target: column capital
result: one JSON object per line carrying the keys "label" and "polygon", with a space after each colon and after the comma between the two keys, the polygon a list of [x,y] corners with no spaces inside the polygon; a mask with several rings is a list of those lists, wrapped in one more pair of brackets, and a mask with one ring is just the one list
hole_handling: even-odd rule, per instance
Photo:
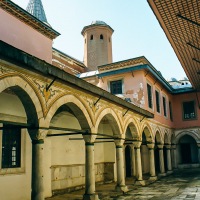
{"label": "column capital", "polygon": [[126,140],[120,139],[116,139],[114,140],[116,147],[122,147],[125,141]]}
{"label": "column capital", "polygon": [[142,143],[141,141],[134,141],[133,144],[135,148],[140,148],[140,147]]}
{"label": "column capital", "polygon": [[164,145],[162,144],[157,144],[157,146],[159,149],[163,149]]}
{"label": "column capital", "polygon": [[169,151],[171,148],[171,144],[166,144],[164,145]]}
{"label": "column capital", "polygon": [[176,144],[171,144],[171,148],[173,149],[176,149]]}
{"label": "column capital", "polygon": [[92,134],[84,135],[83,133],[83,137],[84,139],[86,144],[94,144],[94,143],[96,139],[97,135]]}
{"label": "column capital", "polygon": [[41,144],[44,140],[46,137],[49,130],[47,129],[38,129],[34,130],[29,130],[29,134],[31,138],[31,139],[33,142],[33,144]]}
{"label": "column capital", "polygon": [[148,150],[149,149],[154,149],[155,145],[155,143],[147,143]]}

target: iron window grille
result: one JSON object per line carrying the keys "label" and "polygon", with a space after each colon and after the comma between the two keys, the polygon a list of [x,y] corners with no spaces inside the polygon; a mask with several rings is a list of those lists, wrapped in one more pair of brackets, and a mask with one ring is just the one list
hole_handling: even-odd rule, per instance
{"label": "iron window grille", "polygon": [[196,117],[195,109],[195,105],[194,101],[189,101],[187,102],[183,102],[183,118],[186,119],[195,119]]}
{"label": "iron window grille", "polygon": [[18,126],[12,125],[3,125],[3,129],[2,144],[2,168],[16,168],[20,167],[21,163],[21,130]]}
{"label": "iron window grille", "polygon": [[118,80],[116,81],[111,81],[110,84],[110,92],[113,94],[122,94],[122,80]]}

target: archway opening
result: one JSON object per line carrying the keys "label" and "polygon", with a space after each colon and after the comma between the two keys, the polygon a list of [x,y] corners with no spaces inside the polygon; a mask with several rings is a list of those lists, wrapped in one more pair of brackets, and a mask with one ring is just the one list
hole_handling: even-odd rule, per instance
{"label": "archway opening", "polygon": [[[125,149],[126,170],[126,177],[135,176],[136,175],[136,171],[135,156],[135,151],[133,146],[132,141],[139,140],[139,138],[136,126],[135,125],[132,121],[127,127],[126,132],[126,137],[125,135],[126,140],[125,141],[125,145],[127,145]],[[128,162],[129,160],[130,157],[130,163]],[[130,151],[130,153],[126,152],[129,151]],[[126,148],[130,147],[128,148],[130,149],[126,149]],[[129,175],[130,173],[130,176]]]}
{"label": "archway opening", "polygon": [[131,168],[132,170],[131,161],[131,149],[129,145],[128,144],[125,148],[125,157],[126,171],[126,177],[131,177],[132,176],[132,172]]}
{"label": "archway opening", "polygon": [[108,182],[113,181],[117,179],[116,174],[116,149],[113,137],[117,137],[120,138],[121,136],[119,128],[119,125],[113,115],[109,113],[104,116],[103,117],[100,122],[98,126],[98,134],[96,139],[97,143],[95,143],[95,163],[97,167],[98,172],[96,172],[97,176],[96,177],[96,182],[103,182],[101,181]]}
{"label": "archway opening", "polygon": [[67,102],[59,107],[54,114],[51,119],[50,124],[50,128],[49,137],[45,140],[46,148],[51,151],[51,155],[46,162],[46,166],[50,169],[47,175],[46,175],[51,182],[51,189],[55,194],[63,191],[70,188],[75,190],[78,185],[82,187],[85,183],[85,142],[82,135],[84,131],[90,131],[88,120],[84,114],[84,111],[79,108],[75,103],[71,102]]}
{"label": "archway opening", "polygon": [[[18,176],[10,182],[9,187],[17,189],[13,191],[7,189],[3,191],[2,195],[7,197],[11,196],[15,196],[17,198],[29,199],[31,192],[31,173],[32,146],[30,137],[27,130],[28,126],[38,127],[38,117],[35,105],[28,93],[19,86],[13,86],[6,89],[0,93],[0,127],[3,129],[0,129],[0,149],[1,163],[0,172],[9,175],[18,174]],[[0,183],[0,188],[5,187],[5,182],[6,177],[2,177]],[[22,188],[25,188],[25,191],[22,196],[18,196],[18,194],[14,191],[18,191]],[[23,177],[23,181],[20,181],[22,177]],[[8,85],[8,81],[7,83],[4,85]]]}
{"label": "archway opening", "polygon": [[149,150],[147,145],[148,143],[152,143],[152,138],[149,130],[146,126],[142,134],[142,144],[140,148],[141,152],[141,157],[142,167],[143,179],[148,179],[150,175],[149,173],[150,171],[150,165]]}
{"label": "archway opening", "polygon": [[198,163],[198,149],[196,141],[192,136],[185,134],[187,135],[182,136],[179,140],[178,149],[179,147],[180,157],[180,161],[179,159],[180,164],[191,164]]}
{"label": "archway opening", "polygon": [[159,150],[158,145],[161,144],[161,140],[159,132],[157,130],[155,138],[155,148],[154,152],[155,164],[155,170],[158,175],[160,172],[160,163]]}

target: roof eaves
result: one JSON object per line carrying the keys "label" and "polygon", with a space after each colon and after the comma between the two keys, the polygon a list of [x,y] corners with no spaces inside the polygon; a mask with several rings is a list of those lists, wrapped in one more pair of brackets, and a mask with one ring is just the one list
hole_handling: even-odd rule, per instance
{"label": "roof eaves", "polygon": [[130,110],[131,111],[135,112],[148,118],[153,118],[154,114],[150,112],[132,104],[120,98],[115,96],[108,92],[83,80],[60,69],[46,62],[24,52],[2,41],[0,41],[0,57],[1,59],[14,64],[21,68],[23,68],[52,77],[56,77],[58,80],[62,80],[63,82],[74,86],[78,88],[91,93],[99,97],[99,96],[109,101],[117,104]]}
{"label": "roof eaves", "polygon": [[55,51],[56,51],[66,57],[68,57],[73,60],[77,62],[78,62],[81,67],[86,68],[86,67],[83,62],[65,53],[53,47],[52,49]]}

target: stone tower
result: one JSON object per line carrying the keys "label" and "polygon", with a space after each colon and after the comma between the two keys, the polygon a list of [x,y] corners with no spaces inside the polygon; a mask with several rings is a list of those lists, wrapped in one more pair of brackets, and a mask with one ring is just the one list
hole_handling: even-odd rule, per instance
{"label": "stone tower", "polygon": [[88,68],[90,71],[97,70],[97,66],[103,65],[105,64],[112,63],[112,34],[114,31],[111,27],[104,22],[102,21],[93,21],[90,26],[85,26],[81,32],[84,38],[84,63]]}
{"label": "stone tower", "polygon": [[49,25],[47,21],[47,20],[44,9],[42,3],[42,1],[40,0],[29,0],[28,6],[27,6],[26,10],[31,14],[41,21],[47,24],[48,25]]}

